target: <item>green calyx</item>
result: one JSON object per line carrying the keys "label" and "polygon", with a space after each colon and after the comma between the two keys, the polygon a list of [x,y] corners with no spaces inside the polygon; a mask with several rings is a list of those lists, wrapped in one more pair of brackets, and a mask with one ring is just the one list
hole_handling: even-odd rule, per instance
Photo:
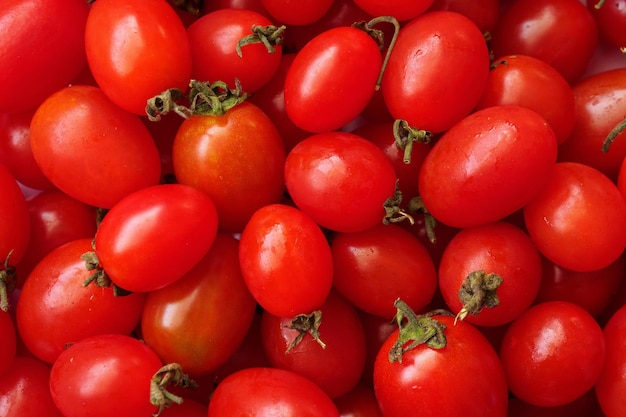
{"label": "green calyx", "polygon": [[322,313],[319,309],[309,314],[299,314],[292,319],[290,324],[285,327],[290,329],[297,330],[298,334],[287,348],[285,353],[288,353],[300,343],[306,334],[308,334],[324,349],[327,345],[321,340],[319,330],[322,320]]}
{"label": "green calyx", "polygon": [[269,53],[275,53],[276,47],[282,44],[286,27],[285,25],[279,26],[279,27],[271,25],[266,26],[254,25],[251,29],[251,34],[244,37],[236,44],[236,52],[239,57],[243,57],[242,47],[253,44],[262,43],[266,48]]}
{"label": "green calyx", "polygon": [[500,302],[499,298],[497,294],[497,290],[504,281],[500,275],[493,273],[487,273],[482,270],[478,270],[469,274],[464,281],[458,293],[459,300],[463,303],[463,307],[456,316],[455,321],[464,319],[468,314],[473,315],[477,315],[481,312],[483,308],[492,308],[498,306]]}

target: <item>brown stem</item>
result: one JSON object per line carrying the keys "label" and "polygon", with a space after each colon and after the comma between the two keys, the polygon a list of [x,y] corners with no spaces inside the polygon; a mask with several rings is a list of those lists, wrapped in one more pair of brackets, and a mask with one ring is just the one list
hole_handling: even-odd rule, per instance
{"label": "brown stem", "polygon": [[185,388],[197,389],[197,384],[188,375],[184,373],[181,366],[176,363],[171,363],[164,366],[157,371],[152,378],[150,384],[150,403],[158,407],[158,411],[152,416],[158,417],[164,409],[174,403],[179,404],[183,403],[183,398],[167,391],[167,387],[171,384]]}
{"label": "brown stem", "polygon": [[383,224],[398,223],[402,221],[408,220],[412,226],[415,222],[415,221],[411,214],[407,213],[401,206],[403,198],[403,194],[399,187],[399,179],[397,179],[395,184],[395,188],[394,195],[390,197],[384,202],[383,206],[385,210],[385,215],[383,218]]}
{"label": "brown stem", "polygon": [[594,6],[595,9],[599,9],[604,5],[605,1],[606,0],[599,0]]}
{"label": "brown stem", "polygon": [[322,311],[317,310],[309,314],[302,314],[295,316],[287,327],[287,328],[297,330],[299,333],[289,345],[284,353],[288,353],[300,343],[306,334],[309,334],[323,349],[327,345],[321,340],[319,330],[322,318]]}
{"label": "brown stem", "polygon": [[612,129],[604,140],[602,146],[602,152],[607,153],[611,145],[615,140],[626,128],[626,118],[620,122]]}
{"label": "brown stem", "polygon": [[491,308],[498,306],[500,302],[499,298],[497,294],[497,290],[503,282],[503,278],[499,275],[494,273],[487,273],[482,270],[478,270],[471,273],[467,276],[458,292],[458,296],[463,306],[456,316],[455,321],[464,319],[468,314],[477,315],[486,307]]}
{"label": "brown stem", "polygon": [[435,233],[435,229],[437,225],[436,219],[430,213],[425,206],[422,197],[418,196],[411,199],[408,204],[407,208],[407,212],[411,214],[422,213],[425,221],[424,225],[427,237],[431,243],[435,244],[437,240]]}
{"label": "brown stem", "polygon": [[15,287],[17,278],[16,273],[15,267],[9,264],[9,259],[14,250],[10,250],[5,259],[4,264],[4,269],[0,271],[0,311],[8,312],[10,308],[9,298],[9,294]]}
{"label": "brown stem", "polygon": [[403,160],[405,164],[409,164],[411,161],[411,154],[414,142],[429,143],[432,136],[431,132],[423,130],[416,129],[410,126],[406,120],[400,119],[394,120],[393,129],[393,135],[397,146],[404,151],[404,155]]}

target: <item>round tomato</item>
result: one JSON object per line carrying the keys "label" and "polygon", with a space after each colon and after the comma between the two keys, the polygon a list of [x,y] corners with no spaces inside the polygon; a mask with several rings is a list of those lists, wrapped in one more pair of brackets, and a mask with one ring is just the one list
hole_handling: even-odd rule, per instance
{"label": "round tomato", "polygon": [[403,26],[399,33],[383,75],[381,89],[389,111],[394,118],[404,120],[414,128],[437,133],[447,130],[455,123],[470,113],[478,102],[486,83],[489,71],[489,53],[484,37],[476,25],[468,18],[456,12],[438,11],[423,14],[411,20]]}
{"label": "round tomato", "polygon": [[616,260],[623,252],[626,244],[626,202],[616,185],[607,177],[599,171],[589,166],[573,162],[559,162],[548,177],[547,184],[536,198],[524,207],[523,212],[526,227],[531,238],[542,254],[556,264],[564,268],[580,272],[597,270],[606,267]]}
{"label": "round tomato", "polygon": [[626,366],[626,351],[623,346],[623,342],[626,337],[626,305],[616,311],[610,318],[604,328],[603,333],[603,339],[606,345],[606,361],[599,377],[595,385],[595,392],[603,412],[606,417],[616,417],[624,415],[626,411],[626,399],[623,394],[626,389],[626,378],[623,371]]}
{"label": "round tomato", "polygon": [[230,235],[218,234],[208,253],[198,262],[194,268],[177,281],[163,288],[150,292],[146,299],[141,321],[142,338],[155,351],[165,363],[178,363],[189,375],[202,375],[214,371],[228,359],[242,342],[248,331],[254,315],[256,303],[248,290],[241,274],[238,252],[239,246],[238,241]]}
{"label": "round tomato", "polygon": [[512,322],[505,334],[500,347],[500,356],[507,378],[509,389],[516,397],[531,404],[542,406],[560,406],[575,400],[584,394],[594,386],[603,368],[605,357],[605,343],[601,328],[592,316],[583,308],[569,302],[557,301],[550,301],[533,306]]}
{"label": "round tomato", "polygon": [[[17,305],[17,325],[21,338],[30,352],[43,361],[52,364],[68,345],[93,335],[111,333],[129,335],[139,323],[145,295],[137,293],[122,297],[115,296],[111,288],[101,288],[95,285],[82,286],[91,273],[85,267],[80,255],[91,250],[91,237],[69,242],[52,251],[37,264],[24,283]],[[57,324],[64,323],[63,327]]]}
{"label": "round tomato", "polygon": [[441,136],[423,162],[418,181],[421,198],[427,210],[439,221],[453,227],[469,227],[500,220],[522,208],[540,192],[553,168],[557,157],[557,144],[554,133],[544,118],[528,108],[517,106],[494,106],[473,113],[456,124]]}
{"label": "round tomato", "polygon": [[278,204],[264,206],[255,212],[241,234],[239,252],[241,268],[245,282],[256,301],[268,312],[279,317],[292,317],[298,314],[310,313],[320,307],[326,299],[332,287],[333,268],[331,250],[324,234],[311,217],[294,207]]}
{"label": "round tomato", "polygon": [[183,122],[175,137],[172,152],[172,161],[176,178],[179,183],[189,185],[201,190],[211,197],[217,209],[220,231],[240,232],[256,210],[268,204],[279,203],[284,193],[284,170],[285,151],[283,142],[274,123],[260,108],[248,102],[244,102],[229,109],[222,115],[195,115]]}
{"label": "round tomato", "polygon": [[101,268],[114,284],[128,291],[147,292],[161,288],[179,279],[201,260],[213,244],[217,231],[217,215],[214,204],[208,195],[192,187],[180,184],[164,184],[145,188],[131,194],[116,204],[106,215],[100,225],[95,238],[95,251]]}
{"label": "round tomato", "polygon": [[123,110],[110,101],[100,89],[93,86],[77,85],[61,89],[50,96],[38,107],[31,121],[30,139],[33,156],[44,174],[56,187],[78,200],[97,207],[109,208],[123,197],[132,192],[159,182],[161,169],[159,153],[149,132],[138,117]]}
{"label": "round tomato", "polygon": [[190,79],[192,61],[189,41],[184,25],[172,7],[164,0],[141,0],[130,2],[123,0],[100,0],[92,5],[87,21],[85,35],[85,47],[88,63],[94,78],[107,97],[118,106],[132,113],[144,116],[147,100],[171,88],[186,89]]}
{"label": "round tomato", "polygon": [[396,174],[391,161],[379,147],[362,137],[348,132],[335,131],[315,134],[298,143],[287,156],[285,164],[285,180],[288,193],[298,207],[313,218],[322,227],[341,232],[353,232],[367,229],[382,221],[385,214],[383,205],[387,199],[393,197],[396,179]]}
{"label": "round tomato", "polygon": [[[508,391],[504,373],[497,354],[486,338],[473,325],[463,322],[454,323],[454,317],[446,315],[427,315],[417,316],[410,310],[403,307],[399,311],[400,329],[396,329],[386,340],[378,353],[374,366],[374,390],[384,417],[396,417],[419,414],[424,417],[440,417],[477,416],[503,417],[507,416]],[[472,389],[456,389],[460,380],[471,385]]]}
{"label": "round tomato", "polygon": [[209,406],[209,416],[214,417],[232,417],[233,415],[287,417],[339,417],[339,413],[331,398],[318,386],[307,378],[290,371],[274,368],[249,368],[234,373],[225,378],[217,387],[213,393]]}

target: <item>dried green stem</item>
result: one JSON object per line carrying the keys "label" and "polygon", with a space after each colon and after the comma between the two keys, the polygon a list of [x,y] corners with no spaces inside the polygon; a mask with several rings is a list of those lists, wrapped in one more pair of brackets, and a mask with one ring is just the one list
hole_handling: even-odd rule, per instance
{"label": "dried green stem", "polygon": [[152,416],[158,417],[164,409],[174,403],[179,404],[183,403],[183,398],[168,391],[167,387],[172,384],[186,388],[197,389],[197,384],[188,375],[184,373],[181,366],[176,363],[170,363],[159,369],[152,378],[150,384],[150,403],[158,407],[158,411]]}
{"label": "dried green stem", "polygon": [[301,314],[294,317],[286,328],[297,330],[298,334],[287,348],[285,353],[288,353],[300,343],[306,334],[309,334],[323,349],[327,345],[321,340],[319,330],[322,319],[322,311],[317,310],[309,314]]}
{"label": "dried green stem", "polygon": [[404,163],[409,164],[411,161],[411,154],[414,142],[429,143],[432,136],[431,132],[423,130],[416,129],[410,126],[406,120],[400,119],[394,120],[393,129],[393,133],[396,145],[401,149],[404,150],[404,155],[403,159]]}

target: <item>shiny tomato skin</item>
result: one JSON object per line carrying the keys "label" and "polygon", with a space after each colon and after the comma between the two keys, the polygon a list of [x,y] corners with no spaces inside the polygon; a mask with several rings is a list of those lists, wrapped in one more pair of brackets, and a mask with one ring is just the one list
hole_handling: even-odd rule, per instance
{"label": "shiny tomato skin", "polygon": [[31,121],[30,140],[34,158],[44,174],[58,189],[79,200],[96,207],[109,208],[123,197],[134,191],[158,183],[160,178],[160,157],[151,135],[138,117],[123,110],[110,101],[98,87],[83,85],[75,85],[58,90],[46,99],[37,109]]}
{"label": "shiny tomato skin", "polygon": [[591,389],[597,381],[604,364],[606,352],[605,343],[601,327],[587,311],[572,303],[560,301],[552,301],[538,304],[527,310],[510,325],[505,334],[500,349],[500,356],[507,378],[509,389],[515,396],[528,403],[540,406],[560,406],[575,400]]}
{"label": "shiny tomato skin", "polygon": [[[27,278],[22,288],[17,306],[17,325],[22,339],[29,351],[42,361],[52,364],[69,343],[76,342],[90,336],[105,333],[130,334],[139,323],[145,296],[139,292],[123,297],[115,297],[112,288],[101,288],[94,284],[83,288],[83,284],[92,273],[85,268],[85,263],[81,258],[82,254],[91,250],[91,238],[82,238],[67,243],[54,250],[41,260]],[[66,323],[62,327],[57,323]]]}
{"label": "shiny tomato skin", "polygon": [[381,149],[361,136],[346,132],[336,131],[315,134],[298,143],[287,156],[285,164],[285,179],[287,191],[294,202],[301,210],[309,215],[322,227],[339,232],[353,232],[367,229],[382,221],[385,214],[383,206],[386,200],[394,195],[396,176],[392,163]]}
{"label": "shiny tomato skin", "polygon": [[276,368],[249,368],[234,373],[225,378],[216,388],[209,404],[209,417],[227,417],[240,416],[261,417],[270,415],[276,417],[339,417],[339,413],[331,398],[318,386],[308,379],[293,372]]}
{"label": "shiny tomato skin", "polygon": [[321,306],[331,290],[333,271],[331,250],[323,232],[310,216],[294,207],[280,204],[274,204],[263,207],[255,212],[241,234],[239,252],[242,274],[251,293],[256,300],[265,310],[278,317],[292,317],[298,314],[310,313]]}
{"label": "shiny tomato skin", "polygon": [[622,415],[626,410],[626,400],[623,393],[626,388],[626,379],[624,376],[623,370],[626,365],[626,352],[623,347],[623,342],[626,335],[626,306],[623,306],[613,313],[603,329],[604,339],[606,346],[606,361],[599,378],[596,382],[594,389],[599,402],[600,406],[606,417],[617,417]]}
{"label": "shiny tomato skin", "polygon": [[[381,411],[385,417],[397,417],[415,414],[417,405],[421,417],[450,417],[462,415],[469,417],[489,416],[496,417],[503,417],[507,416],[508,392],[504,373],[496,352],[485,337],[473,325],[463,322],[454,323],[454,316],[436,316],[432,317],[445,325],[446,346],[437,350],[422,344],[403,354],[402,361],[390,363],[388,355],[398,336],[398,330],[394,331],[383,344],[376,358],[374,366],[374,389]],[[449,388],[459,381],[465,381],[473,387],[471,390]]]}
{"label": "shiny tomato skin", "polygon": [[483,35],[475,24],[468,18],[456,12],[438,11],[423,14],[411,20],[401,28],[395,45],[391,54],[382,79],[381,90],[389,111],[394,118],[406,120],[410,126],[435,133],[443,132],[471,112],[478,101],[486,83],[489,70],[489,53]]}
{"label": "shiny tomato skin", "polygon": [[100,225],[95,238],[96,253],[101,267],[115,284],[128,291],[147,292],[161,288],[179,279],[203,258],[213,243],[217,232],[217,213],[210,197],[201,191],[189,186],[178,184],[164,184],[145,188],[131,194],[116,204],[106,215]]}
{"label": "shiny tomato skin", "polygon": [[85,35],[85,47],[88,63],[94,78],[107,96],[118,106],[136,115],[145,115],[146,101],[170,88],[176,88],[185,91],[191,76],[191,54],[189,42],[184,25],[172,7],[164,0],[144,0],[129,2],[122,0],[104,0],[92,5],[87,21]]}
{"label": "shiny tomato skin", "polygon": [[348,26],[341,26],[326,30],[313,38],[298,52],[285,78],[284,97],[286,111],[294,124],[304,130],[314,133],[326,132],[339,129],[346,125],[359,115],[365,108],[375,92],[375,87],[382,65],[382,56],[376,41],[363,30]]}
{"label": "shiny tomato skin", "polygon": [[84,44],[85,27],[89,9],[85,1],[77,0],[54,0],[43,3],[35,0],[8,0],[3,2],[0,12],[0,20],[3,26],[0,38],[0,55],[2,59],[0,63],[0,73],[4,74],[0,82],[0,113],[20,112],[34,109],[49,95],[55,91],[68,85],[81,71],[86,63]]}
{"label": "shiny tomato skin", "polygon": [[0,188],[3,198],[3,203],[0,209],[0,259],[3,263],[9,257],[9,265],[14,265],[20,262],[26,254],[30,240],[30,233],[31,227],[28,209],[25,197],[20,187],[15,179],[6,166],[0,163]]}
{"label": "shiny tomato skin", "polygon": [[194,375],[204,375],[215,370],[228,359],[242,342],[247,333],[253,318],[256,306],[256,302],[250,294],[241,275],[238,253],[239,242],[230,235],[218,234],[210,250],[195,267],[179,280],[161,289],[150,292],[146,299],[141,321],[142,336],[146,343],[154,349],[164,363],[179,363],[187,374]]}
{"label": "shiny tomato skin", "polygon": [[64,416],[81,416],[88,410],[91,417],[115,416],[124,417],[150,416],[158,409],[150,403],[150,379],[162,366],[161,361],[151,348],[144,343],[129,336],[110,334],[103,334],[84,339],[71,345],[59,355],[50,372],[50,390],[54,402]]}
{"label": "shiny tomato skin", "polygon": [[[599,171],[589,166],[574,162],[559,162],[555,167],[548,179],[547,184],[538,196],[524,207],[523,211],[526,228],[532,240],[543,255],[561,267],[580,272],[597,270],[606,267],[616,260],[624,252],[626,236],[626,202],[616,185],[607,177]],[[588,227],[591,221],[594,227]]]}
{"label": "shiny tomato skin", "polygon": [[276,127],[272,121],[259,107],[247,101],[232,108],[222,116],[200,115],[191,117],[183,122],[175,137],[172,152],[172,159],[175,175],[179,183],[189,185],[201,190],[210,196],[216,207],[218,213],[220,230],[230,232],[241,232],[253,213],[258,209],[268,204],[278,203],[282,198],[284,190],[284,175],[283,171],[285,156],[284,144]]}
{"label": "shiny tomato skin", "polygon": [[441,136],[423,162],[418,181],[420,194],[426,207],[437,220],[452,227],[469,227],[500,220],[520,209],[537,195],[547,180],[555,164],[557,156],[557,143],[553,132],[543,117],[531,110],[520,106],[495,106],[478,111],[466,117]]}

